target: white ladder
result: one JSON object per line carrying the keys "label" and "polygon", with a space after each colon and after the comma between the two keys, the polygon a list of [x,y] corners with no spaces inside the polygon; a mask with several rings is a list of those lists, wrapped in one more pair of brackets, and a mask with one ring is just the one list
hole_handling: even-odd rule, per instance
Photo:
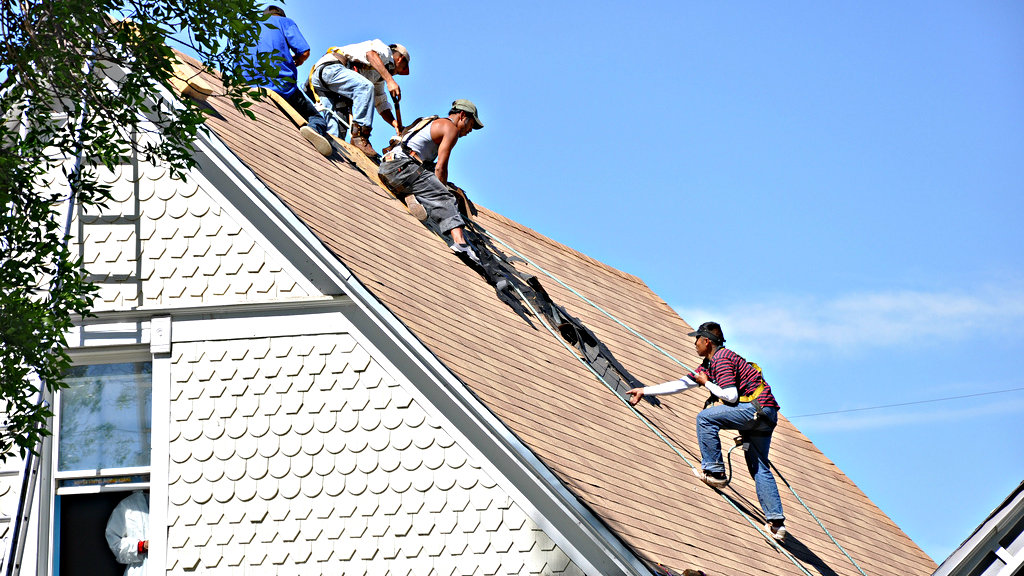
{"label": "white ladder", "polygon": [[[0,515],[0,539],[6,539],[8,545],[4,551],[3,561],[0,567],[0,576],[19,576],[21,568],[35,489],[40,469],[40,457],[32,452],[28,452],[21,468],[7,469],[0,470],[0,480],[5,482],[9,479],[17,477],[17,481],[10,488],[19,490],[18,506],[14,516]],[[39,403],[45,404],[40,395]]]}

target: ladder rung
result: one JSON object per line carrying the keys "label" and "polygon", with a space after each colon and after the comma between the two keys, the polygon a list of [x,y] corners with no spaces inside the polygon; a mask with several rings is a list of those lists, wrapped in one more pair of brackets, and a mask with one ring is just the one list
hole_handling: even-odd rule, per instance
{"label": "ladder rung", "polygon": [[82,215],[81,220],[83,225],[100,224],[134,225],[141,216],[129,214],[130,215]]}
{"label": "ladder rung", "polygon": [[134,281],[139,281],[138,275],[130,274],[110,274],[106,275],[96,274],[86,275],[86,281],[96,284],[123,283]]}

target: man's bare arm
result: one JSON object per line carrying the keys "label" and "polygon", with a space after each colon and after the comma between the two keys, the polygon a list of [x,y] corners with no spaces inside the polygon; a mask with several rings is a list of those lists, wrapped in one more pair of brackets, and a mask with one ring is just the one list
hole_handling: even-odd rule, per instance
{"label": "man's bare arm", "polygon": [[431,137],[436,141],[439,136],[442,139],[438,146],[438,153],[435,168],[435,174],[442,184],[447,184],[448,164],[451,152],[455,145],[458,139],[458,130],[454,123],[446,118],[441,118],[433,122],[431,126]]}
{"label": "man's bare arm", "polygon": [[379,73],[382,79],[386,82],[388,90],[395,102],[399,101],[401,97],[401,91],[399,86],[388,71],[378,53],[373,50],[366,52],[366,58],[371,67]]}

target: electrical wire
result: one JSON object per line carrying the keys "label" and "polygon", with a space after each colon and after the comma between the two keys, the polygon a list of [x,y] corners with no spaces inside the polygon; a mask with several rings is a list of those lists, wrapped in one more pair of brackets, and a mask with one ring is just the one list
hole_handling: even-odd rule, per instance
{"label": "electrical wire", "polygon": [[801,418],[847,413],[880,409],[946,401],[962,399],[1024,390],[1024,387],[1015,388],[949,397],[923,400],[900,403],[857,408],[824,412],[787,416],[788,419]]}

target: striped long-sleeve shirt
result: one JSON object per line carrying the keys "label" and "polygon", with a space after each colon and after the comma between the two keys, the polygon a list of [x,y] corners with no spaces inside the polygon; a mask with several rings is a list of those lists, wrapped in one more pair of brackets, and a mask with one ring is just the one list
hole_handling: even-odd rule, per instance
{"label": "striped long-sleeve shirt", "polygon": [[[714,353],[708,366],[707,362],[696,371],[706,373],[710,379],[723,389],[734,386],[738,389],[740,397],[753,393],[763,380],[761,372],[736,353],[724,347],[720,347]],[[765,383],[764,389],[758,397],[758,402],[762,406],[780,409],[779,405],[772,394],[770,386]]]}

